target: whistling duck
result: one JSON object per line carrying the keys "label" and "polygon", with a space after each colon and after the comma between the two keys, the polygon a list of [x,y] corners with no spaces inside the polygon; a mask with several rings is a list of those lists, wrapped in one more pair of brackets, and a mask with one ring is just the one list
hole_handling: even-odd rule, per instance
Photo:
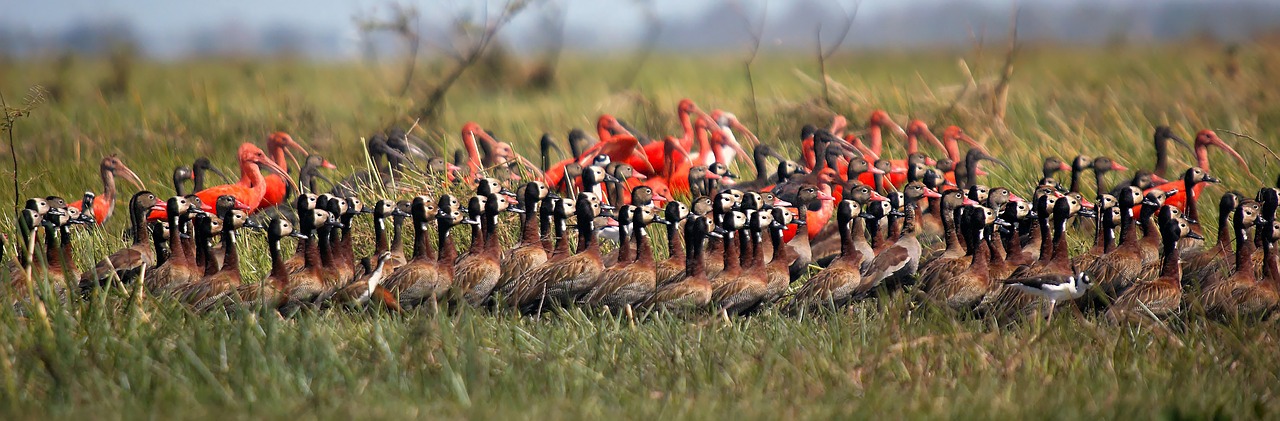
{"label": "whistling duck", "polygon": [[1256,282],[1247,288],[1237,292],[1239,314],[1248,316],[1272,313],[1280,306],[1280,260],[1276,252],[1277,240],[1280,240],[1280,221],[1272,221],[1268,224],[1259,225],[1259,236],[1263,241],[1264,250],[1261,276]]}
{"label": "whistling duck", "polygon": [[341,225],[340,230],[340,236],[334,236],[331,240],[333,247],[340,281],[344,284],[354,281],[357,274],[355,265],[356,261],[352,233],[354,226],[354,217],[363,214],[372,213],[372,209],[367,209],[359,199],[353,196],[344,198],[346,206],[340,218]]}
{"label": "whistling duck", "polygon": [[593,306],[606,306],[610,308],[621,308],[627,313],[628,317],[632,317],[632,307],[652,295],[655,291],[656,273],[654,267],[654,260],[649,238],[645,229],[648,224],[655,223],[670,224],[671,222],[664,219],[651,208],[633,205],[630,209],[633,214],[631,218],[632,232],[636,245],[635,260],[620,271],[611,271],[616,275],[607,278],[596,286],[585,298],[585,304]]}
{"label": "whistling duck", "polygon": [[[294,200],[295,213],[299,216],[298,227],[301,233],[309,238],[314,239],[315,233],[311,231],[315,228],[306,221],[314,214],[310,212],[316,209],[319,201],[319,195],[308,193],[304,193],[297,196]],[[302,247],[297,247],[294,253],[285,263],[286,268],[291,274],[300,271],[304,267],[306,250]],[[310,241],[304,241],[301,243],[305,246]]]}
{"label": "whistling duck", "polygon": [[273,161],[269,159],[261,149],[251,143],[245,143],[240,146],[238,153],[242,175],[242,179],[239,183],[216,186],[195,193],[204,203],[214,203],[217,197],[224,195],[231,195],[246,205],[252,212],[265,207],[263,201],[268,189],[266,181],[260,170],[259,166],[264,166],[280,175],[291,185],[296,185],[286,171]]}
{"label": "whistling duck", "polygon": [[[1200,225],[1197,203],[1204,185],[1208,183],[1217,183],[1221,181],[1213,176],[1206,170],[1199,167],[1190,167],[1184,173],[1182,179],[1165,184],[1152,189],[1148,189],[1147,192],[1160,191],[1166,193],[1163,203],[1180,208],[1193,232],[1202,238],[1203,229]],[[1183,242],[1181,249],[1190,250],[1203,248],[1203,242],[1193,237],[1187,237]],[[1153,240],[1146,246],[1151,250],[1149,254],[1154,256],[1160,247],[1158,240]],[[1152,265],[1156,264],[1153,256]]]}
{"label": "whistling duck", "polygon": [[[18,227],[21,237],[21,243],[17,244],[16,250],[17,252],[13,258],[6,261],[10,280],[13,285],[23,284],[29,277],[28,269],[33,263],[39,228],[47,228],[53,224],[44,220],[44,215],[37,210],[28,208],[21,211],[18,220]],[[43,202],[43,199],[31,199],[36,200]]]}
{"label": "whistling duck", "polygon": [[967,248],[960,244],[961,238],[957,219],[963,207],[976,205],[979,203],[966,196],[964,192],[954,189],[942,193],[935,213],[941,222],[944,247],[940,253],[931,257],[920,265],[920,281],[925,284],[937,281],[933,278],[939,276],[951,276],[969,265],[969,257],[966,252]]}
{"label": "whistling duck", "polygon": [[317,208],[328,210],[331,219],[329,224],[318,227],[317,235],[317,246],[321,259],[321,274],[326,293],[321,298],[325,298],[346,283],[345,272],[339,263],[342,259],[338,252],[335,240],[339,238],[340,234],[339,230],[343,227],[342,217],[350,207],[345,199],[325,194],[319,196]]}
{"label": "whistling duck", "polygon": [[[1079,200],[1069,195],[1059,198],[1047,194],[1037,199],[1037,211],[1044,209],[1052,217],[1052,246],[1043,248],[1040,260],[1030,265],[1020,266],[1010,275],[1010,279],[1027,279],[1056,275],[1074,275],[1078,272],[1071,267],[1066,231],[1066,225],[1069,220],[1077,215],[1088,218],[1094,218],[1098,215],[1091,209],[1084,208]],[[983,298],[977,309],[981,313],[1004,317],[1015,317],[1025,315],[1035,309],[1034,295],[1025,293],[1014,287],[1006,285],[998,285]],[[1128,197],[1120,202],[1123,210],[1126,203],[1131,207],[1134,197]],[[1048,202],[1053,202],[1052,209],[1047,209]],[[1043,234],[1045,241],[1049,241],[1049,234]],[[1046,228],[1046,223],[1041,221],[1041,229]]]}
{"label": "whistling duck", "polygon": [[112,279],[118,279],[123,283],[128,283],[138,276],[143,265],[154,268],[157,264],[154,248],[151,243],[152,237],[148,231],[146,217],[152,207],[159,203],[157,197],[151,192],[144,190],[133,195],[129,206],[131,227],[129,231],[133,238],[132,244],[111,254],[102,260],[91,270],[84,273],[80,280],[80,289],[83,294],[89,289],[100,286]]}
{"label": "whistling duck", "polygon": [[1105,184],[1105,174],[1112,171],[1119,171],[1121,172],[1128,171],[1128,168],[1116,162],[1110,158],[1105,156],[1101,156],[1094,159],[1091,165],[1095,176],[1095,191],[1099,194],[1109,191]]}
{"label": "whistling duck", "polygon": [[[192,212],[199,212],[186,198],[175,196],[167,200],[162,210],[166,217],[171,232],[169,236],[169,249],[172,256],[164,263],[159,265],[153,270],[149,270],[144,283],[147,290],[153,294],[166,293],[174,286],[187,284],[199,279],[201,275],[198,271],[193,258],[188,257],[182,237],[189,234],[183,234],[184,227],[190,219]],[[152,211],[160,210],[158,204]]]}
{"label": "whistling duck", "polygon": [[1071,180],[1068,192],[1080,192],[1081,184],[1080,180],[1083,172],[1091,168],[1093,163],[1093,159],[1084,155],[1078,155],[1072,160],[1071,167]]}
{"label": "whistling duck", "polygon": [[[475,199],[484,197],[483,202],[472,200],[468,207],[468,214],[478,220],[481,232],[481,236],[473,236],[473,243],[468,253],[455,263],[452,290],[455,296],[474,306],[478,306],[487,301],[497,285],[503,269],[500,264],[500,250],[501,246],[497,233],[498,216],[502,211],[526,212],[521,209],[508,207],[510,202],[492,192],[478,190]],[[471,204],[483,204],[478,209]]]}
{"label": "whistling duck", "polygon": [[[727,240],[713,241],[708,244],[705,252],[707,256],[706,269],[709,279],[716,279],[724,269],[725,255],[724,245]],[[735,206],[735,202],[731,194],[716,194],[712,199],[710,215],[714,225],[722,229],[727,215],[731,214]],[[803,253],[808,253],[808,237],[804,235],[803,248]],[[803,190],[801,197],[802,201],[806,198],[808,190]]]}
{"label": "whistling duck", "polygon": [[909,278],[916,275],[922,252],[922,246],[916,237],[915,208],[919,200],[938,193],[927,190],[920,181],[906,185],[902,193],[905,199],[905,209],[901,212],[895,210],[889,215],[904,218],[900,237],[889,247],[875,256],[865,273],[862,291],[870,291],[882,283],[895,287],[908,284]]}
{"label": "whistling duck", "polygon": [[1095,231],[1094,242],[1091,248],[1080,254],[1071,258],[1071,266],[1077,268],[1089,268],[1100,257],[1114,250],[1115,238],[1115,228],[1121,225],[1121,209],[1115,196],[1104,194],[1099,197],[1099,204],[1095,209],[1098,213],[1097,223],[1095,225]]}
{"label": "whistling duck", "polygon": [[772,224],[772,215],[768,213],[753,211],[749,219],[743,212],[735,211],[726,215],[722,225],[728,233],[724,238],[724,268],[718,276],[712,280],[713,289],[711,298],[720,310],[723,317],[748,313],[758,307],[767,295],[767,281],[763,272],[757,271],[743,271],[739,255],[741,248],[734,239],[734,235],[755,235]]}
{"label": "whistling duck", "polygon": [[990,244],[993,225],[1003,221],[998,220],[996,212],[992,209],[979,205],[966,208],[958,222],[971,252],[968,267],[961,271],[934,279],[931,284],[926,285],[924,292],[930,301],[958,311],[968,311],[974,309],[993,288],[989,268],[992,256]]}
{"label": "whistling duck", "polygon": [[664,219],[670,223],[666,224],[667,243],[669,254],[668,258],[655,263],[655,286],[659,288],[670,283],[678,281],[685,276],[687,255],[686,247],[682,240],[682,227],[688,224],[687,220],[693,215],[688,206],[678,201],[670,201],[664,211]]}
{"label": "whistling duck", "polygon": [[1227,192],[1222,195],[1219,202],[1218,223],[1216,243],[1208,248],[1185,250],[1182,253],[1184,264],[1184,284],[1191,285],[1204,285],[1204,280],[1213,277],[1225,277],[1230,269],[1228,257],[1233,254],[1232,241],[1232,215],[1244,202],[1245,198],[1237,192]]}
{"label": "whistling duck", "polygon": [[[549,217],[552,210],[544,207],[544,201],[551,196],[550,189],[545,183],[534,181],[526,184],[521,192],[520,208],[525,212],[521,215],[521,231],[520,242],[513,248],[503,253],[501,260],[501,272],[493,292],[505,297],[509,297],[514,287],[516,278],[523,275],[528,270],[544,263],[548,260],[550,251],[542,245],[542,234],[549,234],[549,229],[544,231],[541,226],[541,219],[544,215]],[[547,228],[551,227],[548,221]]]}
{"label": "whistling duck", "polygon": [[684,274],[678,280],[658,286],[653,294],[640,304],[640,308],[652,308],[658,310],[679,310],[705,307],[710,301],[712,294],[712,286],[706,275],[705,264],[705,242],[721,238],[722,228],[716,227],[712,219],[702,215],[694,214],[686,220],[684,230],[684,241],[687,246],[684,265]]}
{"label": "whistling duck", "polygon": [[[20,297],[27,295],[33,281],[38,285],[47,284],[55,297],[62,298],[66,291],[67,282],[78,277],[72,248],[71,233],[72,225],[92,223],[92,216],[87,214],[82,215],[77,209],[63,205],[46,211],[39,221],[30,220],[23,223],[39,223],[45,225],[45,252],[43,261],[29,260],[25,271],[21,271],[19,276],[14,277],[15,294]],[[86,200],[93,201],[92,193],[86,193]],[[62,199],[51,196],[52,201]],[[88,206],[92,206],[91,201]]]}
{"label": "whistling duck", "polygon": [[1240,309],[1240,292],[1254,286],[1257,280],[1253,258],[1256,250],[1254,239],[1249,236],[1250,229],[1260,221],[1264,223],[1271,222],[1260,218],[1260,205],[1252,201],[1243,201],[1234,211],[1231,226],[1235,234],[1235,251],[1234,268],[1230,274],[1212,273],[1202,279],[1201,299],[1207,311],[1211,314],[1219,316],[1235,316]]}
{"label": "whistling duck", "polygon": [[175,168],[173,175],[173,181],[176,195],[180,196],[184,196],[188,194],[183,186],[188,179],[193,182],[193,191],[200,191],[205,189],[206,185],[205,181],[207,172],[211,171],[215,173],[227,183],[231,182],[227,175],[218,168],[206,157],[199,157],[193,163],[191,167],[180,166]]}
{"label": "whistling duck", "polygon": [[[100,176],[103,183],[103,193],[97,197],[92,205],[92,216],[98,225],[102,225],[112,216],[117,195],[115,176],[121,176],[132,183],[141,190],[145,190],[143,183],[137,175],[123,163],[117,155],[113,154],[102,159],[100,166]],[[82,201],[77,201],[67,205],[72,208],[83,211]]]}
{"label": "whistling duck", "polygon": [[[429,302],[433,303],[450,289],[453,279],[453,266],[457,253],[450,231],[457,224],[477,225],[481,222],[464,218],[460,209],[452,208],[447,210],[430,203],[426,197],[419,196],[413,199],[411,207],[414,235],[414,253],[413,258],[384,281],[384,286],[399,302],[401,306],[412,307]],[[438,257],[427,237],[428,224],[432,219],[436,220],[440,252]],[[447,200],[442,196],[441,201]]]}
{"label": "whistling duck", "polygon": [[601,214],[602,206],[594,193],[580,192],[574,201],[575,209],[576,225],[579,237],[576,253],[552,260],[531,270],[524,275],[525,281],[517,286],[510,303],[526,311],[539,310],[547,299],[553,303],[566,304],[576,302],[587,293],[604,268],[599,249],[599,243],[595,238],[595,226],[594,219]]}
{"label": "whistling duck", "polygon": [[861,270],[862,262],[866,256],[854,247],[856,239],[851,225],[855,224],[855,218],[865,218],[861,211],[861,205],[855,201],[847,199],[841,201],[837,208],[837,225],[841,242],[840,255],[829,265],[808,280],[796,291],[794,304],[807,308],[815,308],[821,306],[830,305],[838,307],[847,304],[853,297],[862,281]]}
{"label": "whistling duck", "polygon": [[1092,275],[1098,291],[1110,297],[1115,297],[1147,275],[1142,273],[1143,265],[1143,256],[1136,233],[1135,219],[1132,213],[1134,208],[1143,198],[1136,187],[1129,187],[1127,193],[1116,197],[1121,216],[1119,245],[1115,251],[1100,256],[1090,265],[1083,268],[1085,272]]}
{"label": "whistling duck", "polygon": [[799,257],[788,245],[783,242],[783,231],[790,224],[802,224],[791,211],[781,207],[775,207],[771,209],[774,223],[769,229],[769,237],[772,254],[766,267],[767,291],[765,302],[774,303],[781,299],[791,284],[790,268]]}
{"label": "whistling duck", "polygon": [[1163,261],[1159,277],[1151,281],[1137,284],[1123,292],[1108,309],[1106,315],[1108,320],[1115,323],[1144,320],[1152,316],[1158,319],[1171,315],[1179,309],[1182,297],[1180,253],[1177,240],[1187,236],[1195,237],[1200,235],[1191,231],[1188,223],[1180,217],[1171,217],[1168,211],[1161,211],[1159,221]]}
{"label": "whistling duck", "polygon": [[241,306],[275,310],[284,305],[288,299],[287,292],[290,286],[290,274],[285,267],[280,245],[282,239],[288,237],[306,239],[305,235],[300,232],[296,232],[293,224],[282,218],[273,218],[267,227],[267,242],[271,264],[270,272],[261,282],[244,284],[237,287],[235,293]]}
{"label": "whistling duck", "polygon": [[235,292],[242,282],[242,278],[239,266],[239,257],[236,242],[236,230],[243,227],[262,228],[249,220],[248,214],[239,210],[232,210],[221,217],[223,227],[220,234],[225,251],[225,256],[221,268],[212,275],[204,277],[197,282],[189,284],[187,288],[176,291],[180,300],[194,306],[199,311],[208,310],[224,297]]}
{"label": "whistling duck", "polygon": [[[383,252],[390,252],[389,242],[387,234],[387,220],[394,217],[408,217],[408,213],[398,209],[396,203],[386,199],[380,199],[371,206],[372,222],[374,230],[374,250],[372,254],[361,259],[361,263],[365,268],[364,272],[367,273],[371,271],[374,261],[378,260]],[[383,272],[389,275],[404,262],[394,263],[393,255],[384,265]]]}

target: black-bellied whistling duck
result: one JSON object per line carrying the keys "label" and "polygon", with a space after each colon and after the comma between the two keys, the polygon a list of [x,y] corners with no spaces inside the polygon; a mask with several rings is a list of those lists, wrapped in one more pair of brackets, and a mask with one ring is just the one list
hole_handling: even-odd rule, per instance
{"label": "black-bellied whistling duck", "polygon": [[[748,235],[751,239],[758,238],[760,232],[773,224],[771,213],[752,211],[749,219],[744,213],[736,211],[726,217],[723,227],[730,232],[725,238],[725,269],[712,281],[713,289],[711,298],[720,310],[721,315],[726,318],[730,315],[739,315],[751,312],[760,306],[768,293],[766,274],[756,268],[759,255],[753,250],[746,265],[742,265],[738,254],[729,251],[741,251],[740,241],[733,241],[732,235]],[[743,270],[741,266],[747,266],[753,270]]]}
{"label": "black-bellied whistling duck", "polygon": [[268,190],[266,179],[260,171],[260,166],[264,166],[275,172],[291,185],[297,185],[286,171],[273,161],[259,148],[251,143],[245,143],[240,146],[238,153],[242,177],[241,182],[211,187],[195,193],[205,204],[213,204],[218,196],[231,195],[247,205],[252,212],[270,206],[263,206],[263,200]]}
{"label": "black-bellied whistling duck", "polygon": [[[401,306],[409,308],[426,303],[433,303],[449,291],[453,279],[453,265],[457,252],[450,234],[451,229],[458,224],[477,224],[481,222],[464,218],[460,209],[439,209],[424,196],[414,197],[411,207],[414,233],[414,253],[413,258],[384,281],[385,288],[398,300]],[[429,222],[434,219],[438,223],[437,233],[440,251],[438,258],[427,236]]]}
{"label": "black-bellied whistling duck", "polygon": [[579,239],[579,244],[575,254],[553,259],[546,263],[532,269],[524,276],[525,282],[518,286],[513,294],[511,304],[527,311],[541,310],[545,301],[562,304],[569,304],[577,301],[587,293],[604,268],[599,249],[599,243],[595,238],[595,218],[600,215],[603,209],[595,194],[588,192],[580,192],[574,201],[576,222]]}
{"label": "black-bellied whistling duck", "polygon": [[632,235],[636,244],[635,260],[622,271],[612,271],[617,275],[608,278],[594,288],[585,298],[585,304],[592,306],[605,306],[615,309],[622,309],[629,317],[633,317],[632,307],[652,295],[655,291],[656,275],[652,250],[645,227],[652,223],[670,224],[651,208],[640,206],[631,206]]}
{"label": "black-bellied whistling duck", "polygon": [[202,274],[198,272],[194,259],[188,257],[182,237],[189,234],[183,234],[184,226],[189,219],[193,208],[186,198],[175,196],[167,200],[164,206],[164,211],[170,228],[169,245],[171,256],[166,262],[148,271],[144,284],[147,290],[153,294],[167,293],[173,286],[186,284],[200,278]]}
{"label": "black-bellied whistling duck", "polygon": [[504,211],[526,212],[521,209],[509,207],[509,202],[495,193],[487,192],[482,209],[472,209],[469,202],[469,214],[480,221],[481,236],[473,238],[473,243],[468,253],[455,264],[452,290],[457,297],[474,306],[478,306],[487,301],[497,284],[502,272],[500,261],[501,255],[500,251],[501,245],[497,233],[498,215]]}
{"label": "black-bellied whistling duck", "polygon": [[[521,229],[520,242],[513,248],[501,255],[501,272],[493,293],[506,297],[510,296],[515,284],[515,279],[530,269],[546,262],[550,255],[550,250],[543,245],[543,235],[550,233],[550,226],[553,221],[549,220],[551,209],[544,207],[544,200],[551,196],[549,187],[545,183],[534,181],[526,184],[521,192],[520,207],[525,211],[521,216]],[[548,218],[544,228],[542,223],[544,218]]]}
{"label": "black-bellied whistling duck", "polygon": [[670,201],[664,211],[664,218],[670,223],[666,224],[667,242],[669,254],[668,258],[655,263],[655,286],[659,288],[670,283],[678,281],[685,275],[685,268],[687,257],[686,246],[683,242],[682,227],[688,223],[688,219],[693,216],[688,206],[678,201]]}
{"label": "black-bellied whistling duck", "polygon": [[1248,233],[1259,221],[1270,222],[1260,218],[1260,205],[1252,201],[1243,201],[1234,211],[1232,219],[1232,229],[1234,230],[1236,247],[1235,251],[1234,268],[1230,274],[1213,273],[1202,279],[1201,299],[1208,313],[1218,316],[1232,317],[1239,313],[1241,303],[1239,292],[1254,286],[1257,280],[1253,258],[1256,250],[1255,241]]}
{"label": "black-bellied whistling duck", "polygon": [[926,190],[922,183],[915,182],[905,186],[902,193],[905,199],[905,209],[901,211],[894,210],[890,215],[894,216],[901,215],[903,222],[900,238],[895,241],[893,245],[876,255],[865,273],[864,280],[864,291],[868,291],[883,283],[893,287],[909,284],[909,278],[916,275],[923,249],[919,241],[916,237],[915,218],[914,208],[919,200],[931,194],[938,194]]}
{"label": "black-bellied whistling duck", "polygon": [[1099,204],[1096,209],[1099,215],[1095,227],[1094,243],[1088,250],[1071,258],[1072,267],[1079,268],[1088,268],[1101,256],[1114,250],[1115,246],[1115,228],[1121,225],[1121,211],[1116,198],[1108,194],[1104,194],[1098,198]]}
{"label": "black-bellied whistling duck", "polygon": [[221,241],[225,249],[225,256],[221,268],[212,275],[203,277],[200,281],[190,284],[187,289],[176,291],[180,300],[193,306],[199,311],[211,309],[221,300],[229,295],[234,293],[241,284],[242,278],[239,266],[238,248],[236,244],[236,231],[243,227],[262,228],[249,220],[248,214],[243,211],[234,209],[221,216],[223,228],[221,234]]}
{"label": "black-bellied whistling duck", "polygon": [[1105,176],[1108,172],[1115,171],[1125,172],[1129,169],[1110,158],[1105,156],[1101,156],[1094,159],[1091,165],[1095,176],[1095,191],[1099,194],[1110,191],[1105,184]]}
{"label": "black-bellied whistling duck", "polygon": [[1191,231],[1188,223],[1180,217],[1170,217],[1171,213],[1166,210],[1162,210],[1158,221],[1161,233],[1163,263],[1158,278],[1147,282],[1139,283],[1124,291],[1108,309],[1106,313],[1107,319],[1114,323],[1141,321],[1153,316],[1158,319],[1169,316],[1177,312],[1182,303],[1181,267],[1178,243],[1182,237],[1199,235]]}
{"label": "black-bellied whistling duck", "polygon": [[686,260],[683,265],[685,272],[679,280],[658,286],[653,294],[640,304],[639,308],[651,308],[657,310],[681,310],[705,307],[710,301],[712,294],[712,286],[706,275],[705,266],[705,241],[714,242],[721,237],[720,230],[711,219],[703,215],[694,214],[686,221],[684,231],[684,240],[687,246]]}
{"label": "black-bellied whistling duck", "polygon": [[155,251],[151,242],[152,238],[147,227],[146,217],[152,207],[159,203],[157,197],[149,191],[142,190],[132,196],[129,207],[131,228],[130,232],[133,238],[132,244],[113,253],[102,260],[91,270],[84,273],[80,280],[80,291],[84,293],[113,279],[118,279],[123,283],[128,283],[138,276],[143,265],[153,268],[157,265]]}
{"label": "black-bellied whistling duck", "polygon": [[[103,193],[97,197],[92,205],[92,216],[98,225],[104,224],[114,212],[114,208],[117,191],[115,183],[115,176],[121,176],[135,185],[140,190],[145,190],[145,187],[140,179],[133,171],[129,169],[117,155],[113,154],[103,158],[100,165],[100,174],[103,185]],[[76,201],[67,206],[83,211],[82,201]],[[88,214],[90,212],[82,212]]]}
{"label": "black-bellied whistling duck", "polygon": [[847,304],[852,298],[862,283],[861,268],[865,256],[854,247],[855,237],[852,226],[857,218],[861,217],[861,205],[849,198],[841,201],[837,208],[836,223],[841,239],[841,254],[829,265],[808,280],[796,291],[794,302],[797,307],[809,309],[829,305],[838,307]]}
{"label": "black-bellied whistling duck", "polygon": [[992,226],[1004,221],[998,220],[995,210],[982,206],[972,206],[963,212],[959,224],[972,251],[969,267],[951,276],[938,278],[924,290],[929,300],[958,311],[972,311],[993,288],[993,280],[990,275]]}
{"label": "black-bellied whistling duck", "polygon": [[[1218,147],[1234,156],[1247,172],[1249,169],[1248,163],[1242,156],[1218,137],[1215,132],[1206,129],[1198,132],[1194,141],[1194,149],[1197,161],[1197,167],[1207,174],[1212,171],[1208,157],[1208,147]],[[1184,207],[1190,193],[1197,197],[1206,185],[1197,183],[1192,189],[1184,189],[1176,183],[1180,180],[1173,180],[1157,187],[1166,192],[1178,189],[1177,193],[1173,194],[1166,200],[1166,204],[1178,207]]]}
{"label": "black-bellied whistling duck", "polygon": [[240,285],[235,290],[235,297],[241,307],[269,309],[274,310],[283,306],[288,300],[287,292],[290,285],[290,274],[284,264],[285,261],[281,252],[280,243],[283,238],[290,237],[305,239],[305,235],[296,231],[293,224],[283,218],[273,218],[267,227],[267,242],[271,264],[270,272],[261,282]]}
{"label": "black-bellied whistling duck", "polygon": [[1225,277],[1230,269],[1229,258],[1233,254],[1232,241],[1232,214],[1243,203],[1245,198],[1237,192],[1228,192],[1223,194],[1219,201],[1218,224],[1216,243],[1208,248],[1183,250],[1182,254],[1184,265],[1184,283],[1188,285],[1203,285],[1202,281],[1212,277]]}

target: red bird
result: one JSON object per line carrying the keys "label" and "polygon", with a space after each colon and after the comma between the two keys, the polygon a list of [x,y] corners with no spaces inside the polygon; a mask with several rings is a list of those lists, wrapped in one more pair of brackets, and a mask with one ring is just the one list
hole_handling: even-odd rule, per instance
{"label": "red bird", "polygon": [[[115,200],[117,196],[117,191],[115,183],[115,176],[121,176],[142,190],[146,189],[138,176],[122,162],[117,155],[113,154],[102,159],[100,166],[100,174],[103,184],[103,193],[97,196],[97,199],[93,201],[93,217],[99,225],[104,224],[113,214]],[[82,200],[67,204],[72,208],[83,211]]]}
{"label": "red bird", "polygon": [[[267,149],[272,159],[279,167],[287,172],[288,168],[287,154],[288,158],[293,160],[295,165],[301,167],[290,148],[295,149],[306,156],[310,155],[303,147],[294,141],[290,135],[284,132],[274,132],[267,139]],[[275,206],[284,202],[287,191],[284,178],[278,174],[274,173],[266,176],[265,180],[267,188],[260,207],[265,208]],[[322,168],[336,169],[336,166],[325,159],[322,164]],[[243,177],[237,184],[250,187],[250,180]]]}
{"label": "red bird", "polygon": [[[296,184],[284,169],[273,161],[258,147],[250,143],[245,143],[240,146],[238,153],[239,163],[242,175],[240,183],[222,185],[211,187],[196,193],[203,203],[206,211],[213,211],[213,204],[217,203],[217,198],[223,195],[229,195],[234,197],[245,205],[251,212],[265,208],[263,199],[267,191],[266,179],[262,174],[259,166],[262,165],[283,176],[288,183],[296,187]],[[249,183],[242,183],[246,179]]]}
{"label": "red bird", "polygon": [[[1194,141],[1194,150],[1197,161],[1197,166],[1207,173],[1211,172],[1208,156],[1209,147],[1218,147],[1234,156],[1239,163],[1248,171],[1250,170],[1246,161],[1240,154],[1222,140],[1211,130],[1205,129],[1198,132]],[[1154,188],[1167,192],[1173,189],[1179,189],[1177,193],[1167,198],[1165,204],[1181,208],[1185,207],[1187,197],[1182,180],[1173,180]],[[1192,189],[1197,198],[1201,197],[1200,193],[1208,183],[1196,183]]]}

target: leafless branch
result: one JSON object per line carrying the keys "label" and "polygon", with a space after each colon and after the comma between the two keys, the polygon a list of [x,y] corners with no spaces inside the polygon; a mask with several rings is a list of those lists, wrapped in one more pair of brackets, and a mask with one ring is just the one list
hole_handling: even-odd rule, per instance
{"label": "leafless branch", "polygon": [[761,43],[764,26],[767,20],[768,2],[766,1],[762,4],[759,18],[757,24],[753,25],[742,3],[735,1],[733,4],[735,12],[741,19],[744,26],[751,40],[751,46],[748,51],[747,55],[744,59],[743,65],[748,84],[751,97],[751,108],[753,125],[758,128],[760,124],[758,110],[757,94],[755,89],[752,71],[752,66],[757,56]]}
{"label": "leafless branch", "polygon": [[841,28],[836,42],[824,49],[822,39],[822,27],[821,22],[817,25],[816,32],[816,43],[819,67],[823,89],[823,97],[825,105],[830,107],[832,103],[830,97],[830,91],[827,81],[827,75],[825,63],[841,46],[845,41],[860,8],[860,2],[855,3],[851,14],[839,1],[835,1],[836,6],[840,10],[840,14],[843,18],[841,24]]}
{"label": "leafless branch", "polygon": [[489,20],[487,8],[482,28],[477,35],[470,35],[476,32],[472,30],[473,25],[469,19],[462,18],[454,19],[455,28],[461,32],[455,39],[467,39],[468,43],[458,50],[459,54],[453,67],[445,73],[427,95],[418,111],[419,116],[430,122],[436,118],[447,92],[467,70],[473,66],[492,44],[500,30],[513,18],[530,4],[531,0],[510,0],[504,5],[500,14],[495,18]]}

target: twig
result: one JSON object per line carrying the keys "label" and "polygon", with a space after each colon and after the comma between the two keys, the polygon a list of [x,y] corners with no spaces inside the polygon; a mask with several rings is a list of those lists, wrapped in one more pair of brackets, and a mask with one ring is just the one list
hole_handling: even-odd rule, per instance
{"label": "twig", "polygon": [[860,8],[860,2],[855,3],[853,12],[849,13],[839,2],[835,2],[844,17],[839,35],[835,44],[826,49],[823,49],[821,33],[821,22],[817,25],[816,34],[819,70],[821,75],[824,102],[827,107],[831,107],[831,102],[829,90],[825,63],[840,47],[845,42]]}
{"label": "twig", "polygon": [[1247,139],[1253,142],[1259,146],[1265,149],[1278,161],[1280,161],[1280,154],[1278,154],[1273,150],[1269,147],[1255,138],[1249,135],[1241,133],[1236,132],[1231,130],[1218,128],[1220,129],[1214,129],[1217,131],[1224,132],[1232,135],[1238,137]]}
{"label": "twig", "polygon": [[13,127],[16,117],[10,113],[8,106],[2,91],[0,94],[0,111],[3,111],[5,120],[5,130],[7,133],[12,161],[14,176],[13,180],[14,190],[14,211],[16,215],[20,207],[19,178],[19,168],[13,133]]}

